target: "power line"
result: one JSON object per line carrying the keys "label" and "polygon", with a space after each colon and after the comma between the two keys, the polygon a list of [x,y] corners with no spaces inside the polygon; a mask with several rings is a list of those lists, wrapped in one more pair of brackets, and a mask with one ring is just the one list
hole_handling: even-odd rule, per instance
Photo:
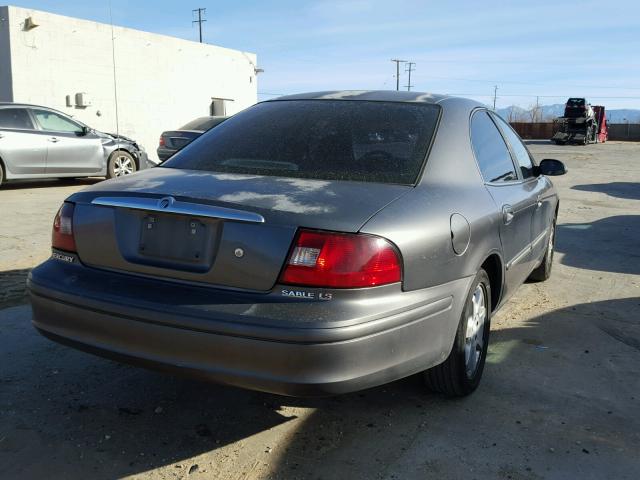
{"label": "power line", "polygon": [[202,24],[207,21],[201,17],[206,12],[206,8],[198,8],[193,10],[192,9],[192,13],[196,13],[197,12],[198,19],[192,21],[192,26],[194,23],[198,23],[199,29],[199,42],[203,44],[202,31]]}
{"label": "power line", "polygon": [[[563,94],[565,95],[539,95],[527,93],[525,94],[501,94],[501,97],[526,97],[555,98],[559,98],[570,97],[571,95]],[[584,96],[589,98],[606,99],[640,99],[640,96],[611,96],[589,95]],[[473,96],[493,98],[495,94],[477,93],[470,93],[448,93],[445,95],[454,96]]]}
{"label": "power line", "polygon": [[406,63],[406,61],[405,60],[395,59],[391,59],[391,61],[396,63],[396,91],[399,91],[399,78],[400,74],[399,65],[402,61],[402,63]]}
{"label": "power line", "polygon": [[[453,77],[425,75],[418,75],[422,78],[445,80],[452,80],[469,82],[490,83],[510,84],[540,86],[551,88],[554,86],[548,84],[532,82],[509,81],[499,80],[476,79]],[[562,84],[563,87],[578,88],[608,89],[621,90],[640,90],[640,87],[611,86],[610,84],[606,86],[569,84]]]}
{"label": "power line", "polygon": [[406,87],[408,92],[409,91],[410,91],[413,86],[411,83],[411,75],[413,70],[415,70],[414,66],[417,64],[414,62],[407,62],[405,72],[408,72],[408,81]]}

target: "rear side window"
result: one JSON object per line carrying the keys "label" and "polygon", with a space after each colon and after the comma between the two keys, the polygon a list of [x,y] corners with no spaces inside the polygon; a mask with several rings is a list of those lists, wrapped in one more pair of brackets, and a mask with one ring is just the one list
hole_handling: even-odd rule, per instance
{"label": "rear side window", "polygon": [[339,100],[292,100],[268,102],[259,104],[235,115],[197,139],[162,165],[171,168],[331,180],[344,180],[385,183],[412,184],[417,181],[436,127],[440,106],[431,104]]}
{"label": "rear side window", "polygon": [[527,149],[515,131],[500,117],[493,115],[493,117],[497,122],[510,146],[515,160],[520,169],[523,178],[525,179],[533,177],[533,164],[531,158]]}
{"label": "rear side window", "polygon": [[13,129],[33,129],[33,125],[30,117],[26,109],[16,108],[5,108],[0,110],[0,128]]}
{"label": "rear side window", "polygon": [[517,179],[514,166],[509,151],[505,142],[497,127],[486,112],[482,111],[473,115],[471,125],[471,143],[480,169],[483,177],[486,182],[501,182],[515,180]]}

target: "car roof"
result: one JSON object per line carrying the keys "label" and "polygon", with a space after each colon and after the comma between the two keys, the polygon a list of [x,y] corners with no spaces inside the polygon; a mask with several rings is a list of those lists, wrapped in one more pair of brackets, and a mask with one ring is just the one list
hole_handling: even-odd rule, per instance
{"label": "car roof", "polygon": [[375,101],[434,103],[453,97],[446,95],[421,92],[401,91],[379,90],[335,90],[333,91],[324,91],[296,94],[283,96],[268,100],[266,101],[297,100],[352,100]]}
{"label": "car roof", "polygon": [[16,102],[0,102],[0,107],[4,106],[23,107],[32,107],[41,108],[52,109],[49,107],[47,107],[39,105],[31,104]]}
{"label": "car roof", "polygon": [[70,115],[66,113],[59,110],[53,108],[40,105],[12,102],[0,102],[0,108],[7,107],[30,108],[35,108],[52,111],[54,112],[61,113],[66,116],[70,117]]}

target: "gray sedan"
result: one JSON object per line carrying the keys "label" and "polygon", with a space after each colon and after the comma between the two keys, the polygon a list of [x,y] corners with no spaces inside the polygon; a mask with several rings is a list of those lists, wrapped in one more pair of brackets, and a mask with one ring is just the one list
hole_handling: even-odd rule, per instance
{"label": "gray sedan", "polygon": [[29,280],[35,327],[48,338],[100,355],[247,388],[296,396],[337,394],[372,387],[423,371],[429,389],[455,397],[471,393],[479,384],[487,352],[491,316],[527,278],[545,281],[551,273],[558,197],[548,176],[566,173],[563,163],[553,159],[536,163],[509,124],[481,104],[466,99],[409,92],[337,91],[284,97],[254,105],[199,137],[159,167],[128,178],[96,184],[66,199],[54,221],[52,257],[32,271]]}
{"label": "gray sedan", "polygon": [[133,140],[126,137],[97,131],[61,112],[41,106],[12,103],[0,103],[0,185],[6,180],[21,179],[102,176],[110,178],[128,175],[147,166],[147,157],[144,149]]}

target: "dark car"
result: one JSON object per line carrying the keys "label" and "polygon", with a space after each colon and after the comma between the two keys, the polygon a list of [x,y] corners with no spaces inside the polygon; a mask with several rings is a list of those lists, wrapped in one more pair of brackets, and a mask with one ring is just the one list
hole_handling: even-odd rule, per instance
{"label": "dark car", "polygon": [[223,116],[207,116],[200,117],[190,122],[176,130],[166,131],[161,134],[157,151],[158,156],[160,161],[164,161],[185,146],[208,130],[221,123],[229,117]]}
{"label": "dark car", "polygon": [[566,173],[563,163],[549,159],[536,164],[525,145],[506,122],[483,105],[467,99],[411,92],[367,91],[337,91],[284,97],[251,106],[195,140],[160,166],[128,178],[100,183],[68,197],[54,220],[52,257],[29,273],[34,327],[51,339],[109,357],[238,386],[289,395],[325,395],[360,390],[424,371],[428,388],[451,395],[468,395],[480,382],[488,346],[491,316],[528,277],[541,282],[551,274],[559,199],[548,176]]}
{"label": "dark car", "polygon": [[585,117],[592,118],[594,115],[594,113],[590,103],[589,104],[585,98],[572,98],[574,97],[568,99],[565,105],[564,117],[570,118],[574,118]]}

